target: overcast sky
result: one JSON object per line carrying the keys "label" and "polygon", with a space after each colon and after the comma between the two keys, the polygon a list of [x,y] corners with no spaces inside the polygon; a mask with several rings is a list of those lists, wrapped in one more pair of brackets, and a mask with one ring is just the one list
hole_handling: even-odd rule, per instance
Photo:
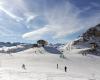
{"label": "overcast sky", "polygon": [[40,39],[44,39],[49,41],[52,43],[56,43],[61,42],[63,43],[68,41],[77,39],[79,35],[80,35],[84,32],[89,28],[99,23],[100,23],[100,0],[0,0],[0,41],[5,42],[35,42]]}

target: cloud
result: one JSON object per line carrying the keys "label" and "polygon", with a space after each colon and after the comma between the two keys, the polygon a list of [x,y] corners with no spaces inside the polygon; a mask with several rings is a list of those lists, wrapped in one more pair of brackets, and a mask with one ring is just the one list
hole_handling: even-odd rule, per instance
{"label": "cloud", "polygon": [[[91,26],[93,26],[100,22],[100,19],[99,12],[95,12],[96,14],[93,13],[86,17],[82,17],[84,16],[83,14],[89,13],[88,11],[92,9],[93,6],[84,7],[84,9],[81,9],[77,7],[71,3],[67,0],[62,0],[66,2],[62,3],[64,2],[58,3],[52,3],[54,4],[52,7],[52,4],[47,5],[47,0],[45,0],[46,2],[43,2],[43,5],[37,2],[40,2],[36,0],[34,0],[34,5],[29,5],[31,1],[27,2],[26,0],[0,0],[0,10],[7,14],[11,18],[17,21],[18,22],[22,21],[21,24],[21,25],[23,28],[22,24],[23,24],[26,30],[28,31],[30,31],[22,35],[23,37],[23,38],[35,40],[41,39],[46,37],[54,40],[58,39],[61,40],[65,38],[67,36],[71,34],[73,34],[81,30],[83,30],[83,31],[87,29]],[[42,21],[36,20],[37,19],[35,18],[39,16],[42,16],[42,18],[45,18],[40,20]],[[98,6],[100,6],[96,4],[92,3],[91,4],[91,5]],[[44,22],[45,23],[46,20],[46,24],[45,24],[40,24]],[[12,5],[7,4],[9,3],[12,3]],[[12,24],[8,26],[12,26],[13,23],[10,23]],[[36,23],[35,24],[35,19],[36,21]],[[37,24],[38,24],[40,25],[36,25]],[[42,9],[41,7],[42,5]],[[44,5],[44,9],[43,7]],[[43,21],[41,20],[45,20]],[[14,25],[16,25],[15,23]],[[34,27],[36,26],[36,28]],[[17,33],[16,31],[15,33]]]}
{"label": "cloud", "polygon": [[33,12],[28,12],[24,14],[26,21],[25,22],[27,26],[28,30],[30,27],[30,25],[29,25],[31,21],[35,19],[37,16],[38,15],[31,13]]}
{"label": "cloud", "polygon": [[27,18],[26,22],[28,23],[36,17],[36,15],[28,15]]}
{"label": "cloud", "polygon": [[99,4],[95,2],[91,2],[91,5],[95,7],[100,7],[100,4]]}
{"label": "cloud", "polygon": [[[7,0],[9,1],[5,0],[0,0],[0,10],[7,14],[9,16],[13,19],[17,21],[18,22],[19,22],[25,19],[26,21],[30,21],[33,17],[33,15],[31,14],[29,14],[30,12],[30,10],[27,5],[25,1],[23,0],[16,0],[18,1],[14,0]],[[13,5],[8,5],[11,3]],[[28,14],[27,15],[23,15],[26,14],[27,12]],[[29,15],[30,15],[30,16],[29,17]]]}
{"label": "cloud", "polygon": [[100,11],[98,12],[97,12],[89,17],[87,18],[85,18],[81,21],[85,24],[82,24],[82,25],[85,30],[91,27],[93,27],[98,24],[100,24]]}
{"label": "cloud", "polygon": [[48,28],[46,27],[44,27],[35,31],[30,32],[23,35],[22,37],[25,38],[36,40],[41,39],[44,35],[44,34],[48,33]]}
{"label": "cloud", "polygon": [[[53,8],[54,9],[51,9],[47,10],[49,9],[45,10],[45,11],[43,15],[43,17],[44,15],[46,19],[48,22],[48,26],[45,26],[46,30],[48,31],[44,32],[46,31],[43,31],[44,27],[40,29],[39,28],[39,32],[38,30],[24,34],[24,36],[30,37],[28,36],[32,37],[31,36],[37,39],[39,39],[35,36],[37,33],[39,38],[42,37],[40,38],[44,37],[43,35],[47,35],[45,34],[49,33],[53,34],[52,37],[54,39],[58,38],[62,38],[69,34],[71,34],[71,33],[79,31],[81,28],[82,27],[78,27],[80,22],[80,19],[78,17],[80,10],[73,5],[68,2],[66,2],[66,4],[60,6],[58,5]],[[41,31],[42,35],[41,34],[39,34]],[[26,34],[30,34],[31,35],[26,35]]]}
{"label": "cloud", "polygon": [[68,35],[73,34],[81,30],[83,30],[83,31],[87,29],[91,26],[93,26],[99,23],[100,21],[100,16],[96,14],[91,15],[90,17],[84,18],[80,17],[80,16],[82,13],[91,9],[91,8],[89,5],[86,9],[86,7],[82,10],[81,10],[72,4],[67,1],[65,4],[61,5],[57,5],[53,8],[48,10],[49,9],[45,10],[45,11],[43,15],[44,17],[45,15],[45,17],[48,22],[48,26],[44,26],[44,27],[37,30],[33,30],[32,32],[25,33],[23,36],[23,38],[33,39],[34,41],[34,39],[37,40],[41,38],[44,38],[45,35],[48,35],[48,33],[52,34],[51,39],[61,39],[67,36]]}
{"label": "cloud", "polygon": [[9,16],[19,22],[20,21],[24,19],[22,18],[17,16],[12,13],[1,6],[0,5],[0,10],[4,12]]}
{"label": "cloud", "polygon": [[10,1],[14,3],[14,5],[17,5],[15,6],[21,10],[21,11],[25,12],[29,12],[29,10],[25,2],[25,0],[12,0]]}
{"label": "cloud", "polygon": [[10,36],[14,33],[12,31],[3,26],[0,26],[0,35],[3,36]]}

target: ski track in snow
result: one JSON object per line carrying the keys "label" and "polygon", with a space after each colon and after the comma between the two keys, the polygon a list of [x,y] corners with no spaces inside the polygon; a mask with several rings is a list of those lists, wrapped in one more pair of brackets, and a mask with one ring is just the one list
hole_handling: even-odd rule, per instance
{"label": "ski track in snow", "polygon": [[[0,80],[100,80],[100,62],[100,58],[96,56],[91,55],[83,56],[80,54],[74,54],[74,50],[72,53],[73,54],[69,54],[65,55],[68,57],[65,59],[63,59],[59,57],[61,55],[56,54],[44,53],[46,52],[42,49],[44,54],[36,53],[35,54],[33,49],[29,49],[21,52],[12,54],[13,55],[3,54],[1,52],[0,57]],[[22,69],[22,67],[21,67],[23,63],[26,65],[26,70]],[[65,64],[68,68],[67,72],[64,72],[64,68]],[[58,69],[56,69],[56,64],[59,64]]]}

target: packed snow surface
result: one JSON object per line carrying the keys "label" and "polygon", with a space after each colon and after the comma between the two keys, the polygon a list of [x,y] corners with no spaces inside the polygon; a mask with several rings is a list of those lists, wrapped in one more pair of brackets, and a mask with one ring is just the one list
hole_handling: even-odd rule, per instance
{"label": "packed snow surface", "polygon": [[[0,56],[0,80],[100,80],[100,57],[92,55],[83,56],[80,54],[78,54],[78,51],[80,50],[75,49],[71,51],[70,52],[70,53],[65,52],[64,54],[66,54],[66,59],[60,58],[60,54],[51,54],[44,51],[46,50],[42,49],[33,48],[35,49],[30,48],[32,49],[30,49],[20,52],[12,54],[5,54],[1,53]],[[64,71],[64,67],[67,66],[67,72]],[[25,69],[22,68],[22,64],[25,64]],[[57,63],[58,65],[58,70],[57,67]]]}

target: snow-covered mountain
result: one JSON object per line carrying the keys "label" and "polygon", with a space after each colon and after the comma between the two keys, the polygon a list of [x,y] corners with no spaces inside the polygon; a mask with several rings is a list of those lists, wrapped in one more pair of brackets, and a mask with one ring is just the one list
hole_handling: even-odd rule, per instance
{"label": "snow-covered mountain", "polygon": [[[86,50],[85,53],[96,54],[96,55],[100,55],[99,52],[100,54],[100,24],[96,25],[96,26],[89,29],[84,33],[83,34],[80,38],[81,39],[79,39],[75,41],[68,42],[65,44],[59,44],[61,43],[53,44],[48,44],[47,46],[43,47],[46,52],[57,54],[62,54],[63,52],[67,52],[68,54],[68,51],[72,51],[71,50],[76,48]],[[32,47],[32,44],[18,43],[14,43],[6,42],[8,43],[0,42],[0,52],[5,53],[5,52],[9,53],[11,53],[9,52],[14,53],[25,50],[26,49],[28,49]],[[90,50],[87,50],[88,49]]]}
{"label": "snow-covered mountain", "polygon": [[[94,38],[96,38],[96,41],[97,43],[99,41],[98,37],[94,36],[90,36],[91,38],[86,41],[82,40],[86,37],[83,37],[83,39],[79,39],[77,43],[77,41],[72,41],[65,44],[59,44],[61,45],[56,44],[56,45],[50,44],[43,47],[38,47],[40,46],[34,47],[32,47],[32,44],[30,49],[30,45],[26,44],[19,44],[15,46],[16,45],[10,46],[5,46],[1,47],[2,51],[11,51],[15,50],[14,54],[5,54],[2,52],[0,52],[0,80],[100,80],[100,57],[98,56],[88,54],[85,56],[84,57],[81,53],[80,55],[79,53],[84,51],[91,50],[91,44],[89,45],[90,41],[91,42],[93,46],[94,43],[91,41],[95,40]],[[16,51],[21,49],[23,51]],[[23,69],[23,64],[25,65]],[[99,49],[97,46],[96,49]],[[65,71],[65,67],[66,65],[66,69]],[[57,65],[58,63],[58,67]]]}
{"label": "snow-covered mountain", "polygon": [[15,43],[5,42],[7,43],[3,42],[0,42],[0,52],[3,53],[14,53],[28,49],[32,47],[32,44],[20,43],[19,42]]}
{"label": "snow-covered mountain", "polygon": [[92,49],[88,51],[88,53],[93,54],[100,55],[100,24],[99,24],[97,25],[96,26],[89,29],[81,36],[79,40],[74,41],[74,45],[77,47],[81,48],[82,47],[87,47]]}
{"label": "snow-covered mountain", "polygon": [[97,25],[96,26],[89,29],[84,33],[83,34],[80,38],[75,41],[71,41],[66,43],[63,45],[59,46],[58,50],[59,49],[62,53],[63,51],[63,55],[66,56],[66,54],[71,53],[73,51],[75,50],[73,49],[79,49],[77,50],[81,52],[78,53],[85,54],[83,53],[90,54],[100,55],[100,24],[99,24]]}

